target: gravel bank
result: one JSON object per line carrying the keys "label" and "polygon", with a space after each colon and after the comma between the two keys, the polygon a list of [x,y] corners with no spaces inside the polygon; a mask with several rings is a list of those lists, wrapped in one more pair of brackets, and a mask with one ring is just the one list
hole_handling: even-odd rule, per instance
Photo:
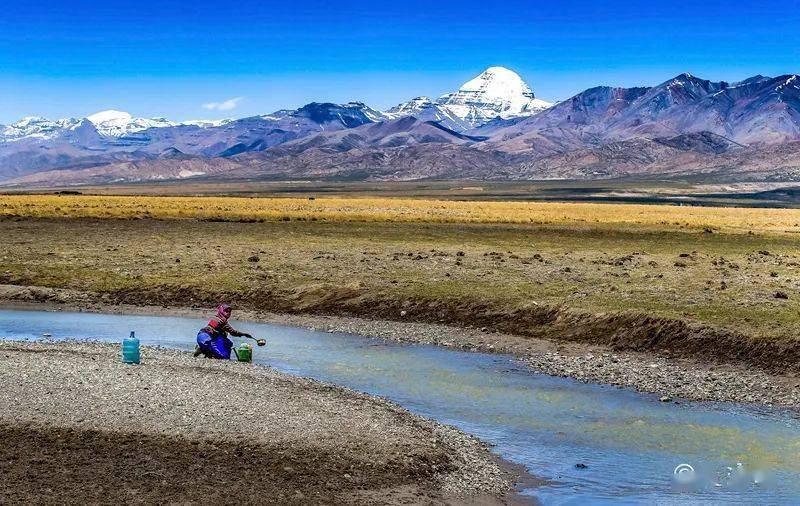
{"label": "gravel bank", "polygon": [[265,367],[192,358],[188,353],[145,347],[141,366],[127,366],[119,363],[119,346],[99,343],[0,341],[0,422],[4,443],[0,447],[0,468],[6,485],[0,488],[0,503],[133,502],[393,504],[440,503],[505,503],[511,475],[479,441],[457,430],[411,414],[387,401],[332,385],[282,374]]}
{"label": "gravel bank", "polygon": [[[288,325],[337,332],[345,332],[403,342],[430,344],[472,351],[512,354],[536,371],[552,375],[575,378],[581,381],[610,384],[655,394],[670,399],[700,400],[768,404],[800,409],[800,377],[791,374],[781,375],[769,373],[753,367],[725,362],[716,363],[637,352],[616,352],[604,347],[575,343],[565,343],[469,328],[423,323],[376,320],[353,317],[278,314],[238,310],[236,319]],[[66,290],[0,285],[0,303],[8,307],[65,309],[117,313],[161,314],[198,317],[207,315],[208,309],[145,307],[101,304],[90,294]]]}

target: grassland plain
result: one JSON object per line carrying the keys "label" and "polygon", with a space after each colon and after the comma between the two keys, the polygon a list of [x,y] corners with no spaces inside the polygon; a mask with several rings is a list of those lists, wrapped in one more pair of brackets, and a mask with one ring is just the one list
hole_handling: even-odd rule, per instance
{"label": "grassland plain", "polygon": [[721,360],[743,361],[781,372],[800,370],[800,282],[800,210],[758,209],[568,203],[472,202],[372,198],[356,199],[285,199],[15,195],[0,199],[0,228],[4,237],[0,263],[0,283],[66,288],[95,293],[107,302],[174,305],[208,305],[227,299],[247,309],[354,315],[482,327],[520,335],[608,345],[617,349],[650,350]]}
{"label": "grassland plain", "polygon": [[0,204],[0,216],[13,217],[192,219],[212,221],[254,222],[273,221],[371,222],[386,223],[414,222],[425,223],[492,223],[577,226],[582,224],[602,229],[624,226],[637,228],[653,227],[657,230],[700,230],[706,232],[769,232],[800,233],[800,210],[757,208],[670,206],[631,204],[517,202],[433,200],[392,198],[280,198],[109,196],[41,195],[3,195]]}

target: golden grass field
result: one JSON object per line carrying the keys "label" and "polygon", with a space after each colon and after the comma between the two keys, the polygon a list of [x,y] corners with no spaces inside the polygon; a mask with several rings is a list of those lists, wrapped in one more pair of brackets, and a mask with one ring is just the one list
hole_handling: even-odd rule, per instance
{"label": "golden grass field", "polygon": [[566,225],[582,224],[597,227],[656,227],[668,230],[682,229],[740,233],[754,232],[787,233],[800,233],[800,209],[733,208],[621,204],[456,201],[383,198],[276,198],[112,196],[34,195],[5,195],[0,200],[0,216],[75,218],[138,218],[219,220],[234,221],[261,220],[270,221],[289,220],[335,222],[503,223],[513,224]]}
{"label": "golden grass field", "polygon": [[[0,232],[4,238],[0,258],[0,283],[66,288],[103,294],[113,300],[142,304],[212,305],[222,298],[253,309],[356,314],[394,318],[404,309],[407,318],[484,326],[501,321],[503,329],[538,335],[548,324],[561,322],[547,337],[569,333],[572,319],[554,318],[550,310],[592,315],[633,314],[629,323],[608,315],[596,332],[584,329],[581,340],[627,336],[625,324],[638,325],[644,318],[665,318],[730,330],[759,342],[787,343],[800,348],[800,222],[800,210],[571,203],[471,202],[378,198],[273,198],[42,196],[4,196],[0,201]],[[642,342],[654,342],[650,326],[638,330]],[[728,341],[714,352],[736,354]]]}

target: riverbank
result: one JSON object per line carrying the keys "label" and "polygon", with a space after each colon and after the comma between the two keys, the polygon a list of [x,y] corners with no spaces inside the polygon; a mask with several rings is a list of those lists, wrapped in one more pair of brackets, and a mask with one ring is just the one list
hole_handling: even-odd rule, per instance
{"label": "riverbank", "polygon": [[265,367],[195,359],[185,352],[144,347],[142,366],[121,365],[118,346],[98,343],[0,341],[0,417],[5,442],[0,447],[0,467],[6,485],[0,489],[0,503],[128,503],[133,502],[323,504],[470,504],[475,503],[506,504],[514,499],[507,495],[513,475],[479,441],[454,429],[409,413],[392,403],[329,384],[282,374]]}
{"label": "riverbank", "polygon": [[[692,400],[765,404],[800,409],[800,377],[792,373],[782,374],[772,373],[740,363],[703,361],[652,353],[613,350],[605,346],[540,339],[492,331],[486,328],[468,328],[437,324],[339,316],[301,315],[237,309],[236,320],[279,324],[333,332],[343,332],[409,343],[429,344],[465,350],[514,355],[535,371],[555,376],[570,377],[586,382],[609,384],[655,394],[668,401]],[[0,285],[0,307],[15,309],[83,311],[124,314],[143,314],[205,318],[209,309],[182,307],[142,306],[103,303],[101,297],[84,292],[43,288]]]}

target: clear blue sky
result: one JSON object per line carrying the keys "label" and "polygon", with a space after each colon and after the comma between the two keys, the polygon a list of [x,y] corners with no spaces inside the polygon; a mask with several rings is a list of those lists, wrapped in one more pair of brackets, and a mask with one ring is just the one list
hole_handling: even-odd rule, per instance
{"label": "clear blue sky", "polygon": [[[518,71],[540,98],[559,101],[596,84],[625,86],[655,84],[684,71],[709,79],[733,81],[756,74],[774,75],[800,72],[800,0],[540,1],[357,1],[323,2],[311,1],[195,0],[184,2],[167,0],[85,1],[5,0],[0,8],[0,124],[33,114],[49,117],[82,116],[111,107],[147,117],[161,115],[176,119],[239,117],[299,106],[310,101],[362,100],[380,109],[420,94],[435,96],[454,89],[489,65],[503,65]],[[219,103],[238,98],[233,107],[223,111],[204,108],[202,104]]]}

